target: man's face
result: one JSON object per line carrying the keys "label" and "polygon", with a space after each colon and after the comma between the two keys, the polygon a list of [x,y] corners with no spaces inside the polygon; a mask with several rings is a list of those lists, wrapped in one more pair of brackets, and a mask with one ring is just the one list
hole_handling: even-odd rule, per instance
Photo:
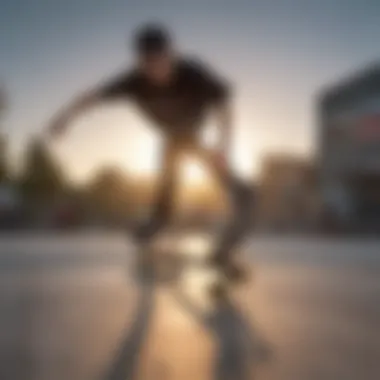
{"label": "man's face", "polygon": [[164,84],[170,80],[173,70],[173,59],[171,53],[168,51],[162,51],[160,52],[155,52],[140,54],[139,59],[139,64],[140,68],[146,77],[153,82],[160,84]]}

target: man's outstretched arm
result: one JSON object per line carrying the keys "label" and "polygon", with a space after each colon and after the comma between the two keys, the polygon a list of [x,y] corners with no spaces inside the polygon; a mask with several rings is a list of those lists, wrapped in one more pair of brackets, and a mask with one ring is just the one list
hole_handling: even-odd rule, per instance
{"label": "man's outstretched arm", "polygon": [[70,124],[79,114],[96,105],[100,100],[99,91],[88,91],[75,99],[70,103],[58,112],[53,118],[49,124],[47,132],[50,136],[54,138],[62,136],[67,130]]}
{"label": "man's outstretched arm", "polygon": [[115,79],[96,88],[85,92],[61,110],[58,113],[49,124],[47,133],[53,137],[59,137],[65,133],[73,120],[82,113],[101,102],[115,98],[129,96],[132,90],[133,82],[133,76],[129,74],[122,74]]}

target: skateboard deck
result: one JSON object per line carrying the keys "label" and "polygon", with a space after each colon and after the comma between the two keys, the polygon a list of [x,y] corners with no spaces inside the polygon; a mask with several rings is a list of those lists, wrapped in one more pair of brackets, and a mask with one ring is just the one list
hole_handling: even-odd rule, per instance
{"label": "skateboard deck", "polygon": [[140,269],[140,274],[144,281],[148,280],[153,281],[159,285],[170,286],[180,291],[189,298],[225,298],[234,287],[236,283],[226,276],[225,272],[222,267],[215,264],[212,260],[213,249],[216,241],[214,235],[197,232],[188,232],[171,232],[163,233],[147,246],[142,248],[137,247],[136,258],[136,264]]}

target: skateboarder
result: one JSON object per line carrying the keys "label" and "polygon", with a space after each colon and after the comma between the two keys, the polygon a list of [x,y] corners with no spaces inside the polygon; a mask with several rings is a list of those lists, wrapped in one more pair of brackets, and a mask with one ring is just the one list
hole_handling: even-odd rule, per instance
{"label": "skateboarder", "polygon": [[[237,179],[227,166],[226,154],[230,141],[233,123],[231,114],[230,89],[224,79],[215,74],[214,70],[194,59],[188,59],[177,52],[172,37],[165,27],[151,24],[140,28],[133,37],[132,46],[136,60],[135,65],[97,88],[86,92],[65,108],[54,118],[49,128],[49,133],[56,137],[63,134],[75,116],[86,109],[100,102],[115,99],[131,99],[138,105],[142,113],[150,118],[164,137],[165,145],[163,152],[160,184],[151,219],[139,227],[135,235],[141,244],[148,242],[167,224],[173,210],[173,194],[177,178],[176,169],[177,157],[186,150],[198,156],[206,165],[228,193],[234,211],[231,223],[215,249],[214,260],[230,273],[234,272],[233,266],[229,265],[231,253],[235,245],[243,236],[249,226],[251,213],[251,192],[248,186]],[[198,140],[205,117],[210,112],[215,112],[220,128],[220,145],[217,151],[211,151],[202,146]]]}

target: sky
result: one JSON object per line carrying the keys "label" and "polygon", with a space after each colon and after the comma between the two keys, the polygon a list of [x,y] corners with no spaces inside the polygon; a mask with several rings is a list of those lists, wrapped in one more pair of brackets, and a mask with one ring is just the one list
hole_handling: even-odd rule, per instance
{"label": "sky", "polygon": [[[0,0],[0,82],[5,86],[9,100],[9,110],[1,125],[9,137],[15,163],[20,163],[20,154],[28,136],[43,131],[52,115],[77,94],[106,78],[113,76],[133,61],[129,48],[129,39],[134,29],[142,23],[156,20],[167,24],[175,33],[178,47],[185,54],[196,55],[234,84],[235,125],[231,159],[238,174],[249,179],[258,175],[262,157],[273,152],[289,152],[302,155],[312,154],[315,148],[316,123],[315,118],[316,97],[322,89],[362,67],[380,59],[380,2],[376,0],[205,0],[137,0]],[[84,180],[101,164],[116,164],[133,173],[151,173],[158,169],[158,152],[159,140],[148,124],[129,103],[107,104],[78,118],[67,137],[63,141],[55,143],[52,150],[73,179]],[[192,173],[197,171],[193,165]]]}

